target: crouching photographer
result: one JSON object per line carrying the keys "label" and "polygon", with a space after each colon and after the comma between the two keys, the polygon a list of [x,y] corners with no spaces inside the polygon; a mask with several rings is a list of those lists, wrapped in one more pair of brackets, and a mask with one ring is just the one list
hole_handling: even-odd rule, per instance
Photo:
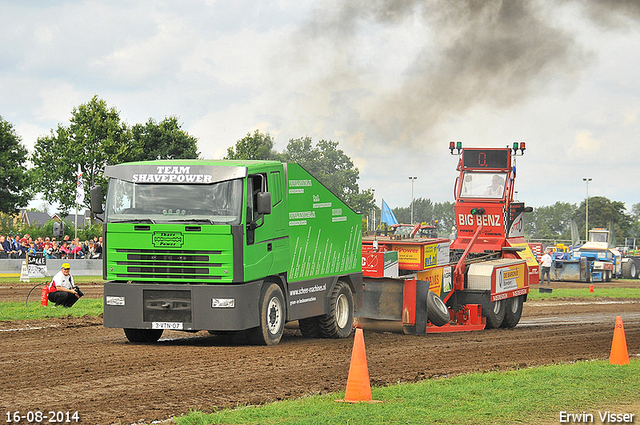
{"label": "crouching photographer", "polygon": [[53,278],[49,286],[49,292],[48,297],[49,301],[54,302],[56,306],[72,307],[77,300],[85,294],[74,284],[73,279],[70,273],[70,263],[63,263],[61,269]]}

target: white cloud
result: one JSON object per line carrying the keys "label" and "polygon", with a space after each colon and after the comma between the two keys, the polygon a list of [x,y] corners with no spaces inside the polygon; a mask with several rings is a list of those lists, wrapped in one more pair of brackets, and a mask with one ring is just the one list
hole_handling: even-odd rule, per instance
{"label": "white cloud", "polygon": [[592,132],[583,130],[578,132],[575,136],[574,143],[569,147],[568,152],[570,156],[586,157],[590,157],[597,153],[600,149],[601,141],[594,139]]}

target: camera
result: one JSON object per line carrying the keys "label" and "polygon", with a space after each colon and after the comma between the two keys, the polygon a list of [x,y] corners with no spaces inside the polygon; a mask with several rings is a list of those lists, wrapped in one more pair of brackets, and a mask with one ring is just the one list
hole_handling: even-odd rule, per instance
{"label": "camera", "polygon": [[77,285],[76,287],[75,285],[74,290],[77,294],[79,298],[83,296],[84,294]]}

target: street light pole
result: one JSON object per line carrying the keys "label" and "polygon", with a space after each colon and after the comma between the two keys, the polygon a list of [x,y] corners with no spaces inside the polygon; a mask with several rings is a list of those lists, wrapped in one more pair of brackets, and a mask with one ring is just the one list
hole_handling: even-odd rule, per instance
{"label": "street light pole", "polygon": [[589,201],[589,192],[588,190],[589,182],[592,181],[592,178],[582,178],[584,179],[582,180],[586,182],[586,209],[585,238],[585,243],[588,242],[588,235],[589,227],[588,223],[589,219],[588,209]]}
{"label": "street light pole", "polygon": [[409,179],[411,180],[411,189],[412,187],[411,194],[411,224],[413,224],[414,212],[413,208],[414,206],[414,183],[417,178],[417,176],[411,177],[410,175]]}

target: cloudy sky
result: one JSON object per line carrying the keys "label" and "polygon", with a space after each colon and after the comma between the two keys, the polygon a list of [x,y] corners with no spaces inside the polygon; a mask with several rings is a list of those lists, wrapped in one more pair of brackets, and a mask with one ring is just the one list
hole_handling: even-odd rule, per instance
{"label": "cloudy sky", "polygon": [[47,134],[60,123],[68,126],[71,110],[96,95],[120,111],[121,118],[131,125],[176,114],[187,132],[197,137],[203,158],[221,158],[235,142],[256,129],[273,135],[280,151],[292,137],[335,140],[360,169],[360,187],[374,189],[378,205],[383,197],[391,207],[408,206],[412,197],[409,176],[417,176],[413,195],[437,202],[451,201],[457,161],[447,150],[450,139],[471,147],[504,147],[517,140],[528,143],[524,157],[518,158],[517,196],[533,207],[562,202],[579,203],[586,197],[585,177],[592,178],[588,194],[625,202],[628,209],[640,200],[640,1],[544,0],[401,0],[145,1],[0,1],[0,115],[13,124],[30,151],[38,137]]}

